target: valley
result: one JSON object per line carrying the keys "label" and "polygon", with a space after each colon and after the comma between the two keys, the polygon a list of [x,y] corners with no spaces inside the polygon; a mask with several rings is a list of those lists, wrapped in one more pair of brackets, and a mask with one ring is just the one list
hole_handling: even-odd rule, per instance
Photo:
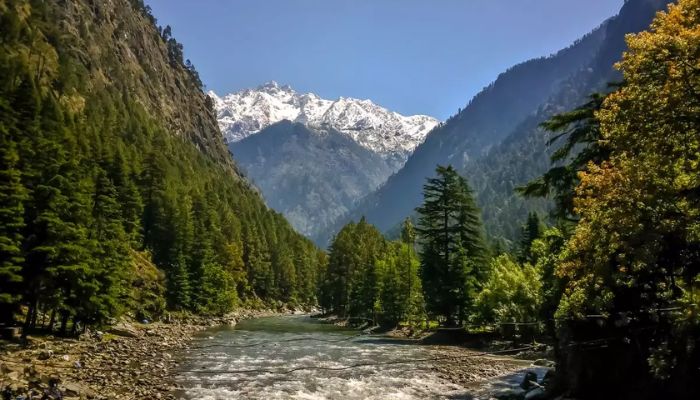
{"label": "valley", "polygon": [[217,110],[217,118],[225,141],[238,164],[246,175],[261,191],[269,206],[283,214],[299,232],[312,239],[317,238],[323,231],[331,228],[332,223],[350,212],[358,201],[382,185],[388,177],[400,169],[410,154],[439,123],[436,119],[422,115],[404,116],[381,107],[368,100],[341,98],[335,101],[323,99],[312,93],[298,93],[288,86],[281,86],[275,82],[269,82],[258,87],[220,97],[209,91]]}
{"label": "valley", "polygon": [[623,0],[591,2],[476,0],[468,2],[355,2],[351,5],[325,1],[175,2],[168,0],[0,0],[0,392],[2,399],[29,400],[106,399],[313,399],[682,400],[700,398],[700,122],[700,0]]}

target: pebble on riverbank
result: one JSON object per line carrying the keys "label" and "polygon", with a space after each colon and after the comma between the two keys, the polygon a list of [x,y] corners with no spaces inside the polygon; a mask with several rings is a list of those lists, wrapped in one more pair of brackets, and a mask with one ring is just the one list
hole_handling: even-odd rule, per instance
{"label": "pebble on riverbank", "polygon": [[9,342],[0,342],[0,388],[13,396],[36,394],[38,399],[48,390],[50,380],[58,379],[58,387],[65,399],[159,399],[175,398],[170,392],[178,388],[172,380],[172,374],[178,366],[173,354],[186,348],[194,334],[209,327],[224,325],[235,325],[239,320],[279,314],[271,311],[258,311],[242,310],[220,318],[186,317],[167,323],[136,324],[122,321],[104,333],[95,331],[82,335],[77,339],[55,338],[51,336],[29,336],[25,346]]}

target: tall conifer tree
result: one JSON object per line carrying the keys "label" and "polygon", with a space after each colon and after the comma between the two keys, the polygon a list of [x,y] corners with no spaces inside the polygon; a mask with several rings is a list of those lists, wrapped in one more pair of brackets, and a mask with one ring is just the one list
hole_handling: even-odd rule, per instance
{"label": "tall conifer tree", "polygon": [[430,178],[424,186],[424,204],[417,209],[419,216],[419,223],[417,229],[422,242],[421,259],[421,274],[423,281],[423,287],[428,311],[435,316],[444,317],[448,325],[452,325],[466,318],[477,290],[485,276],[485,248],[478,209],[466,180],[452,167],[437,166],[436,177]]}

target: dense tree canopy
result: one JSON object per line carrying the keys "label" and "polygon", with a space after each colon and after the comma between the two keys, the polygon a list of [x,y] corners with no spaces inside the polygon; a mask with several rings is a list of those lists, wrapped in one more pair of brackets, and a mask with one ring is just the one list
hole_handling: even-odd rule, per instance
{"label": "dense tree canopy", "polygon": [[[612,337],[610,345],[619,352],[602,358],[604,365],[594,377],[602,380],[607,370],[613,378],[623,371],[641,382],[645,374],[650,373],[656,388],[665,386],[668,393],[695,385],[698,378],[700,323],[697,301],[700,290],[700,147],[700,68],[698,62],[700,51],[700,3],[696,0],[681,0],[666,13],[659,14],[649,31],[627,37],[629,49],[619,66],[624,75],[624,85],[607,97],[597,117],[600,122],[601,137],[610,153],[609,160],[598,164],[589,164],[576,191],[575,208],[581,219],[566,246],[563,260],[557,272],[568,281],[557,315],[562,318],[579,318],[587,314],[603,314],[606,322],[596,333]],[[573,386],[581,391],[588,381],[578,380]],[[592,369],[591,359],[585,358],[581,368]],[[634,348],[624,344],[632,340]]]}
{"label": "dense tree canopy", "polygon": [[[299,236],[279,214],[272,212],[226,160],[206,140],[202,125],[216,126],[209,109],[183,109],[199,103],[203,95],[193,66],[182,62],[180,45],[153,25],[154,20],[139,1],[123,2],[112,10],[133,17],[114,29],[143,29],[142,54],[166,66],[158,79],[134,80],[134,71],[141,71],[140,60],[118,60],[121,43],[113,43],[103,24],[82,23],[79,36],[63,32],[64,7],[48,1],[0,1],[2,51],[0,55],[0,310],[0,322],[13,322],[22,305],[27,307],[25,323],[28,328],[58,323],[62,331],[88,324],[100,324],[125,312],[140,318],[153,318],[163,311],[163,296],[171,309],[221,314],[244,302],[315,304],[316,282],[325,262],[318,249],[309,241]],[[149,101],[160,97],[185,128],[183,121],[199,119],[192,132],[176,132],[159,111],[146,108]],[[187,105],[166,97],[166,88],[152,83],[170,82],[189,97]],[[87,46],[104,48],[102,52],[86,51]],[[131,5],[143,13],[129,13]],[[93,12],[110,12],[108,6]],[[76,14],[84,4],[75,3]]]}

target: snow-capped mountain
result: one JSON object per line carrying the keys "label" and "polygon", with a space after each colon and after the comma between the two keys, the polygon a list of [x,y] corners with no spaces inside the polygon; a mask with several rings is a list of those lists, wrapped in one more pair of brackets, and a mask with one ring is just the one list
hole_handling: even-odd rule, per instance
{"label": "snow-capped mountain", "polygon": [[388,110],[369,101],[342,97],[336,100],[321,99],[317,94],[296,92],[290,87],[270,82],[253,89],[248,89],[221,97],[210,91],[209,95],[214,101],[219,125],[226,141],[239,166],[261,191],[269,206],[282,213],[298,231],[312,238],[353,207],[355,203],[384,183],[390,175],[399,170],[416,147],[423,142],[428,132],[440,123],[435,119],[425,115],[405,116]]}
{"label": "snow-capped mountain", "polygon": [[284,120],[303,124],[314,131],[323,132],[331,129],[347,135],[360,145],[387,158],[404,160],[425,138],[428,132],[440,122],[434,118],[423,115],[405,116],[388,110],[369,101],[342,97],[336,100],[323,99],[312,93],[298,93],[288,86],[281,86],[275,82],[270,82],[253,89],[247,89],[221,97],[210,91],[209,95],[214,100],[220,127],[227,143],[234,143],[254,134],[275,123]]}

